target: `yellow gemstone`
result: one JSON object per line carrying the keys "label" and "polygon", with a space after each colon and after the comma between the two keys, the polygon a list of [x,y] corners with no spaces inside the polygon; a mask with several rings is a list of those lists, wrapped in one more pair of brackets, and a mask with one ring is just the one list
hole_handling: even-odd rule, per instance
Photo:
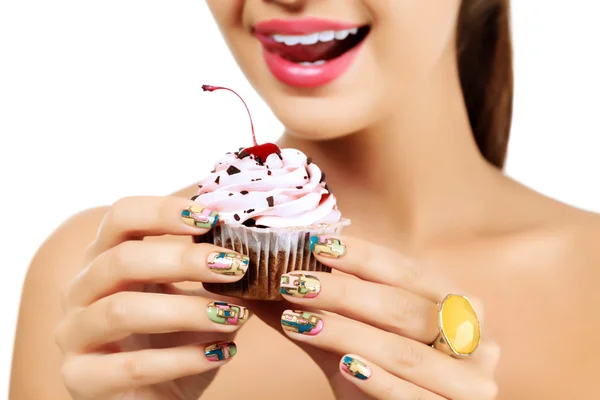
{"label": "yellow gemstone", "polygon": [[468,355],[474,352],[479,343],[480,337],[480,324],[477,316],[471,304],[468,299],[462,296],[454,295],[449,295],[442,304],[440,316],[440,321],[442,330],[449,345],[453,351],[460,355]]}

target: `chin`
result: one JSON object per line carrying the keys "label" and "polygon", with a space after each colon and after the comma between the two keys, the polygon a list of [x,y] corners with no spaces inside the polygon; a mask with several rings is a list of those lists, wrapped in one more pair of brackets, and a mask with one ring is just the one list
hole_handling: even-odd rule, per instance
{"label": "chin", "polygon": [[276,88],[262,92],[264,99],[280,122],[285,126],[287,131],[295,136],[313,140],[329,140],[343,137],[366,129],[379,119],[384,109],[384,105],[380,104],[382,97],[379,90],[370,90],[365,93],[355,90],[359,85],[342,86],[333,90],[309,96],[292,95]]}

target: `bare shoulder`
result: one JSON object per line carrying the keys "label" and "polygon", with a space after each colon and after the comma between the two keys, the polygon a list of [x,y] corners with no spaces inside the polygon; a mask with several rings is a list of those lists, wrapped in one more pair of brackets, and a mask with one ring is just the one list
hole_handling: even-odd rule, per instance
{"label": "bare shoulder", "polygon": [[596,311],[600,300],[600,215],[560,204],[539,224],[504,238],[495,249],[494,272],[496,281],[485,286],[490,289],[486,299],[495,318],[488,320],[490,330],[502,344],[503,356],[499,376],[503,390],[501,398],[513,399],[538,398],[553,399],[576,398],[600,398],[600,382],[596,377],[600,364],[600,345],[594,338],[600,336],[600,314]]}
{"label": "bare shoulder", "polygon": [[80,272],[83,266],[83,258],[87,247],[94,239],[98,228],[108,208],[97,208],[82,212],[72,217],[55,230],[39,249],[30,264],[23,288],[14,349],[11,379],[10,398],[22,400],[49,398],[58,400],[70,398],[63,386],[60,372],[61,354],[54,341],[54,331],[62,316],[60,293],[65,284]]}

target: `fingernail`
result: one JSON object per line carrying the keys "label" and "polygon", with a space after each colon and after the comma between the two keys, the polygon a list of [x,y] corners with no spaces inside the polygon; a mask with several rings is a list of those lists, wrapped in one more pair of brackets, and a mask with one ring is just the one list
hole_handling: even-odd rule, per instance
{"label": "fingernail", "polygon": [[237,276],[244,275],[248,269],[249,261],[249,257],[247,256],[236,253],[218,252],[209,253],[207,264],[209,269],[213,272],[223,275],[232,275]]}
{"label": "fingernail", "polygon": [[210,361],[222,361],[233,357],[237,352],[237,346],[232,342],[221,342],[211,345],[207,346],[205,349],[205,354],[206,358]]}
{"label": "fingernail", "polygon": [[311,236],[310,241],[310,246],[311,252],[313,252],[317,255],[325,256],[331,258],[338,258],[343,257],[346,253],[346,247],[343,242],[339,239],[330,236],[323,235],[319,236]]}
{"label": "fingernail", "polygon": [[217,224],[218,220],[218,213],[206,207],[202,206],[197,206],[189,206],[181,212],[181,216],[185,223],[190,226],[207,229],[211,228]]}
{"label": "fingernail", "polygon": [[314,336],[318,334],[323,330],[324,324],[323,320],[319,317],[308,312],[287,310],[282,313],[281,322],[283,329],[302,334]]}
{"label": "fingernail", "polygon": [[347,373],[358,379],[362,380],[366,380],[371,377],[372,373],[371,369],[367,365],[361,361],[351,356],[347,355],[343,357],[342,364],[342,370]]}
{"label": "fingernail", "polygon": [[224,302],[220,302],[216,301],[209,304],[208,305],[206,310],[208,318],[215,323],[226,325],[240,325],[247,321],[249,314],[248,308]]}
{"label": "fingernail", "polygon": [[314,298],[321,292],[321,282],[317,277],[300,273],[289,273],[281,275],[280,286],[280,293],[286,295],[303,298]]}

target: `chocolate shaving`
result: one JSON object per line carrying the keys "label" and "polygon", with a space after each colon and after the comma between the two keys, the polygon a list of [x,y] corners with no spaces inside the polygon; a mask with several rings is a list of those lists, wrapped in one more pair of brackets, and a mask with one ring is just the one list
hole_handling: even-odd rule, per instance
{"label": "chocolate shaving", "polygon": [[270,207],[274,207],[274,197],[272,196],[268,196],[270,197],[266,197],[268,198],[266,199],[269,206]]}
{"label": "chocolate shaving", "polygon": [[308,157],[307,160],[307,165],[310,165],[312,162],[312,157]]}
{"label": "chocolate shaving", "polygon": [[236,221],[240,221],[241,219],[239,215],[238,214],[234,214],[234,216],[233,216]]}
{"label": "chocolate shaving", "polygon": [[239,159],[243,159],[251,155],[249,154],[251,153],[249,153],[245,151],[241,151],[237,156]]}
{"label": "chocolate shaving", "polygon": [[196,196],[192,196],[190,200],[194,201],[201,195],[194,195]]}
{"label": "chocolate shaving", "polygon": [[256,221],[253,219],[249,219],[243,222],[243,224],[244,226],[249,227],[255,227],[256,225]]}
{"label": "chocolate shaving", "polygon": [[220,176],[218,176],[215,181],[215,182],[217,185],[220,184]]}
{"label": "chocolate shaving", "polygon": [[242,195],[247,195],[249,192],[246,190],[244,190],[240,192]]}
{"label": "chocolate shaving", "polygon": [[232,166],[229,167],[226,172],[229,174],[227,175],[232,175],[237,174],[241,172],[238,168],[232,165]]}

